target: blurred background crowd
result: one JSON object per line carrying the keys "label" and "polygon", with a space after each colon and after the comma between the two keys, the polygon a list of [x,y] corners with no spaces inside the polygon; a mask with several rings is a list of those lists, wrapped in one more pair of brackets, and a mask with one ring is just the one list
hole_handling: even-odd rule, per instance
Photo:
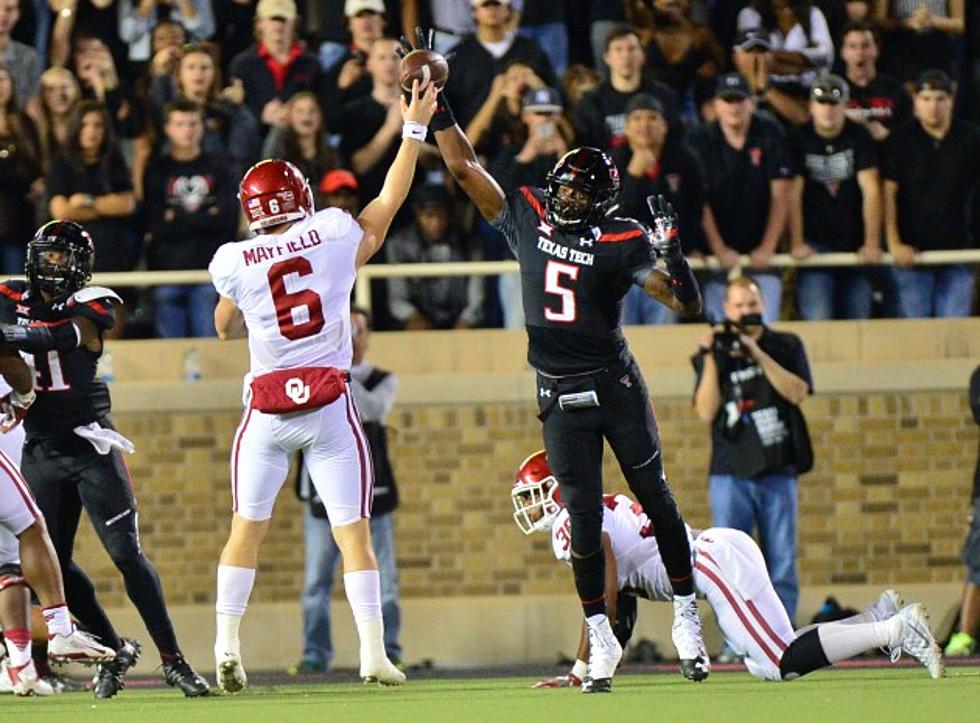
{"label": "blurred background crowd", "polygon": [[[320,203],[353,211],[377,193],[400,141],[397,37],[420,25],[437,29],[437,48],[451,54],[447,93],[458,120],[504,191],[540,183],[563,152],[584,143],[607,150],[618,165],[623,183],[620,214],[648,220],[647,195],[663,192],[678,211],[687,254],[716,257],[723,270],[701,274],[708,312],[720,317],[725,274],[744,254],[765,298],[765,320],[950,316],[975,314],[975,264],[917,264],[917,251],[977,249],[980,236],[980,130],[970,122],[980,119],[980,6],[964,0],[269,0],[0,0],[0,272],[21,273],[26,243],[37,224],[54,217],[81,222],[96,240],[96,271],[204,269],[218,244],[243,235],[235,194],[242,172],[263,157],[285,157],[306,173]],[[414,190],[377,264],[507,259],[507,245],[459,193],[432,145],[422,159]],[[375,280],[371,293],[376,330],[516,326],[522,325],[518,279],[506,275]],[[121,336],[211,336],[214,290],[204,285],[129,289]],[[769,264],[778,251],[801,258],[827,252],[854,253],[862,266],[784,270]],[[674,323],[668,311],[633,293],[623,306],[626,323]],[[884,251],[895,263],[878,263]]]}

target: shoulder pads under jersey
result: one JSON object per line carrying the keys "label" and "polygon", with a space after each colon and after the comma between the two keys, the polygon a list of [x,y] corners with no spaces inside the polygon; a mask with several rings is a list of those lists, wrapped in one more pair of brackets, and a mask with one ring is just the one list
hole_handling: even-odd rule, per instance
{"label": "shoulder pads under jersey", "polygon": [[87,286],[77,291],[72,295],[71,299],[78,303],[83,303],[100,299],[106,298],[110,299],[119,304],[124,304],[123,300],[112,290],[106,287],[98,286]]}

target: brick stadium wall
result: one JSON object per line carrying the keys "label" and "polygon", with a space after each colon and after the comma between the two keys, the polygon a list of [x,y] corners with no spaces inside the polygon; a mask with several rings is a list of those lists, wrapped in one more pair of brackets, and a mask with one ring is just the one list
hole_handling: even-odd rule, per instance
{"label": "brick stadium wall", "polygon": [[[816,451],[816,469],[801,480],[800,491],[802,584],[953,582],[962,579],[959,552],[978,443],[964,392],[818,394],[805,407]],[[403,501],[395,520],[403,597],[419,597],[570,592],[570,575],[551,561],[547,536],[522,537],[510,520],[509,474],[526,453],[539,447],[540,429],[531,406],[514,403],[418,405],[397,407],[391,418],[392,450]],[[228,529],[230,498],[227,457],[238,416],[231,412],[117,413],[115,422],[139,449],[129,460],[141,506],[140,520],[144,546],[159,568],[170,604],[213,603],[215,563]],[[684,513],[692,525],[707,525],[710,519],[706,480],[709,446],[706,428],[692,414],[688,398],[657,399],[668,473]],[[289,489],[281,493],[252,601],[296,601],[303,580],[302,510]],[[93,578],[106,606],[125,605],[125,590],[85,520],[77,544],[77,559]],[[622,489],[611,453],[606,455],[607,488]]]}

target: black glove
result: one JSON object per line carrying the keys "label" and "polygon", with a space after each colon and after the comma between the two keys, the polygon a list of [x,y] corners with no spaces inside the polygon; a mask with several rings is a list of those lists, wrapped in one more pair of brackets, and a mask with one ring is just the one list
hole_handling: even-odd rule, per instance
{"label": "black glove", "polygon": [[650,210],[653,222],[652,233],[652,245],[655,256],[668,262],[683,258],[683,254],[678,227],[678,218],[672,206],[662,194],[647,197],[647,203]]}
{"label": "black glove", "polygon": [[427,32],[419,26],[415,26],[416,42],[414,46],[403,34],[400,38],[400,46],[395,49],[400,58],[403,58],[412,51],[417,49],[434,50],[434,40],[435,30],[430,28]]}

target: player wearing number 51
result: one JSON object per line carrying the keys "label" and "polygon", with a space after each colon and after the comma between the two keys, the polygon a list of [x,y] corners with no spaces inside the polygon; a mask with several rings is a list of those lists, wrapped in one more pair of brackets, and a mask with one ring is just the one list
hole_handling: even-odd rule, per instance
{"label": "player wearing number 51", "polygon": [[97,600],[93,584],[71,557],[81,510],[85,509],[103,546],[124,578],[126,590],[160,653],[166,681],[190,696],[207,695],[208,683],[191,669],[180,652],[157,572],[139,544],[137,504],[122,452],[133,452],[133,444],[115,430],[109,417],[111,404],[108,388],[96,375],[96,365],[103,350],[103,334],[113,326],[119,297],[109,288],[88,285],[94,262],[94,244],[88,233],[76,222],[55,220],[41,227],[27,246],[26,281],[8,281],[0,285],[0,335],[5,343],[19,350],[34,368],[36,400],[24,417],[26,439],[20,468],[44,517],[59,561],[70,608],[84,629],[116,652],[115,659],[99,666],[94,688],[96,698],[111,698],[123,687],[123,675],[139,659],[140,644],[120,638]]}
{"label": "player wearing number 51", "polygon": [[698,286],[682,254],[674,210],[662,199],[650,199],[655,227],[651,230],[632,219],[613,217],[620,185],[617,169],[606,153],[586,146],[566,152],[547,176],[546,188],[521,187],[506,195],[477,159],[470,142],[457,125],[443,93],[430,126],[449,169],[483,216],[502,232],[521,267],[522,295],[529,344],[528,361],[537,371],[538,402],[546,450],[571,518],[571,562],[590,637],[589,675],[582,687],[585,692],[608,691],[622,651],[609,625],[604,597],[604,559],[601,541],[602,501],[601,463],[604,438],[609,441],[631,489],[652,521],[673,588],[676,614],[673,635],[685,676],[699,681],[707,676],[708,668],[693,591],[690,548],[684,524],[666,481],[657,428],[644,380],[629,351],[619,323],[622,298],[633,284],[685,315],[699,315],[702,303]]}
{"label": "player wearing number 51", "polygon": [[245,379],[245,410],[231,449],[232,515],[231,533],[220,557],[217,579],[215,655],[219,688],[232,694],[246,687],[238,630],[255,580],[259,547],[266,533],[276,497],[284,481],[292,454],[302,449],[312,483],[325,506],[344,565],[345,589],[360,636],[360,676],[384,684],[399,684],[406,678],[385,655],[378,565],[372,549],[369,524],[373,482],[368,446],[347,382],[352,356],[349,302],[356,271],[380,249],[393,218],[408,195],[421,145],[436,107],[435,86],[421,90],[413,82],[410,102],[400,99],[403,120],[402,141],[379,194],[355,218],[337,207],[316,211],[307,179],[290,163],[280,160],[264,160],[247,171],[240,185],[239,200],[254,237],[220,246],[208,269],[220,297],[215,312],[215,327],[222,340],[248,335],[251,368]]}

